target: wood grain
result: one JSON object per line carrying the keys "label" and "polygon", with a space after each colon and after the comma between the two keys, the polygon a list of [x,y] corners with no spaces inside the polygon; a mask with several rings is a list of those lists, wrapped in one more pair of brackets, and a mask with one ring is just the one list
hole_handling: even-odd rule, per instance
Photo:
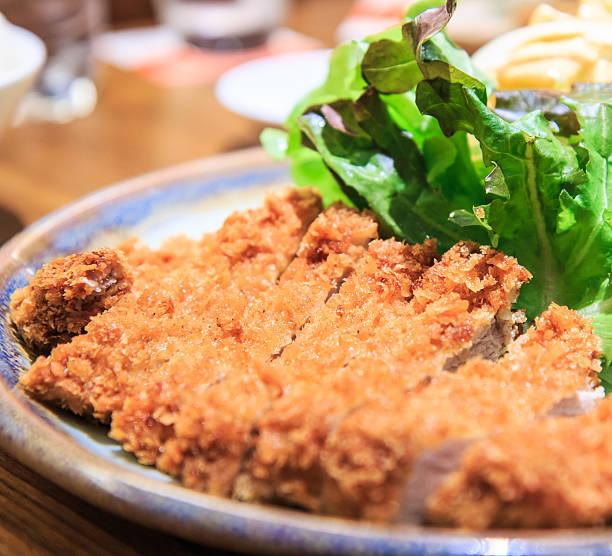
{"label": "wood grain", "polygon": [[[108,66],[100,67],[99,102],[91,116],[67,124],[31,123],[7,130],[0,138],[0,208],[25,225],[81,196],[118,181],[140,174],[196,158],[256,145],[264,125],[229,112],[215,100],[213,85],[182,88],[163,88],[147,81],[137,75]],[[350,5],[350,0],[302,0],[294,4],[287,21],[295,28],[331,44],[336,26]],[[0,237],[9,235],[4,228],[6,219],[0,217]]]}
{"label": "wood grain", "polygon": [[[187,542],[128,522],[98,509],[75,497],[24,466],[6,454],[0,452],[0,555],[37,554],[89,554],[103,556],[149,554],[159,553],[191,555],[200,553],[200,547]],[[214,550],[208,554],[231,556],[229,552]]]}
{"label": "wood grain", "polygon": [[67,124],[29,124],[8,131],[1,140],[0,159],[0,205],[14,213],[26,224],[71,201],[97,189],[132,176],[192,159],[256,144],[262,125],[228,112],[216,102],[212,86],[184,89],[163,89],[135,75],[106,66],[98,106],[90,117]]}

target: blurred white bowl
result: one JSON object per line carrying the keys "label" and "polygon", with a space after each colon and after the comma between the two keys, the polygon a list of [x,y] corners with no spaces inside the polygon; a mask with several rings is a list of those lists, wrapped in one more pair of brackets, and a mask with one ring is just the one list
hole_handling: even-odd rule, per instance
{"label": "blurred white bowl", "polygon": [[24,29],[8,23],[0,13],[0,132],[7,126],[18,103],[28,90],[42,66],[46,57],[46,50],[44,44],[36,35]]}

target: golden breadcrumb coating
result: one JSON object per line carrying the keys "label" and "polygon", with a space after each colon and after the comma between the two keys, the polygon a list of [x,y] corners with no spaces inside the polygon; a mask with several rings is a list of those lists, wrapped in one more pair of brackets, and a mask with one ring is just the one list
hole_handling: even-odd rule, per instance
{"label": "golden breadcrumb coating", "polygon": [[[283,354],[279,361],[283,373],[291,377],[284,394],[263,416],[257,424],[257,443],[248,467],[249,477],[241,476],[235,494],[239,498],[279,499],[308,508],[318,508],[320,504],[321,474],[319,455],[327,437],[343,418],[369,399],[383,397],[393,392],[402,397],[424,379],[443,372],[449,359],[472,346],[482,330],[494,326],[496,313],[509,308],[521,283],[528,279],[529,273],[513,259],[488,248],[460,243],[444,254],[441,260],[426,269],[421,253],[396,242],[388,241],[371,244],[369,262],[374,271],[367,266],[349,278],[339,293]],[[388,256],[394,247],[396,252],[394,259]]]}
{"label": "golden breadcrumb coating", "polygon": [[[234,214],[229,216],[220,230],[194,243],[198,247],[181,250],[187,257],[179,263],[176,257],[165,257],[155,253],[147,259],[146,249],[128,245],[127,260],[141,258],[141,265],[135,267],[135,283],[132,292],[122,297],[113,307],[93,318],[87,328],[87,333],[73,338],[70,343],[58,345],[48,358],[40,357],[20,379],[21,383],[39,398],[55,402],[79,414],[91,415],[102,420],[108,420],[112,411],[121,407],[130,381],[144,385],[151,370],[163,365],[176,352],[193,353],[199,339],[217,335],[216,311],[223,308],[234,292],[239,292],[239,301],[249,296],[254,297],[274,285],[279,275],[287,266],[297,250],[302,236],[321,208],[320,198],[312,190],[290,190],[282,196],[269,196],[263,207]],[[197,355],[205,360],[210,355],[205,352]]]}
{"label": "golden breadcrumb coating", "polygon": [[90,318],[114,305],[132,286],[133,277],[125,258],[121,253],[108,248],[93,250],[56,259],[39,270],[28,286],[15,292],[11,299],[11,314],[13,322],[20,332],[22,338],[29,347],[36,351],[46,352],[59,343],[65,343],[72,337],[83,332]]}
{"label": "golden breadcrumb coating", "polygon": [[[164,446],[164,442],[173,436],[172,425],[179,408],[199,401],[209,386],[228,381],[234,374],[244,375],[255,362],[266,362],[280,353],[314,312],[333,294],[355,263],[365,252],[367,245],[377,234],[377,225],[369,214],[360,214],[343,206],[332,206],[318,216],[309,228],[302,241],[297,255],[282,275],[277,286],[267,290],[246,304],[237,302],[236,298],[228,298],[226,304],[217,311],[218,336],[208,344],[201,340],[196,350],[210,353],[208,364],[198,372],[193,373],[190,362],[186,362],[184,373],[175,358],[152,372],[148,380],[151,388],[139,388],[126,399],[124,406],[113,415],[111,435],[146,463],[155,463],[158,456],[166,454],[165,468],[177,474],[180,465],[174,449],[172,463],[168,459],[169,448]],[[190,441],[185,448],[194,451],[197,447]],[[163,423],[155,419],[153,414],[163,414]],[[196,388],[199,393],[196,401],[193,392]],[[221,344],[228,349],[220,349]]]}
{"label": "golden breadcrumb coating", "polygon": [[562,417],[550,418],[507,430],[472,445],[464,454],[459,470],[449,475],[428,500],[429,521],[439,524],[480,529],[490,527],[520,527],[529,528],[595,526],[608,524],[612,516],[612,443],[609,438],[612,431],[612,399],[606,397],[592,412],[573,418]]}
{"label": "golden breadcrumb coating", "polygon": [[[158,465],[164,470],[182,474],[183,482],[192,487],[227,494],[231,487],[231,480],[239,470],[241,462],[252,441],[251,433],[257,419],[280,394],[304,372],[300,365],[288,368],[282,364],[285,354],[292,348],[291,344],[267,366],[259,366],[252,373],[234,376],[219,383],[204,392],[198,390],[181,410],[176,423],[177,438],[167,444]],[[367,303],[363,296],[364,290],[359,291],[360,310],[374,309],[378,298],[378,315],[384,306],[380,302],[380,295],[399,296],[409,295],[409,285],[415,277],[421,274],[425,265],[432,264],[436,246],[431,242],[425,247],[408,247],[396,241],[373,241],[368,251],[358,260],[354,271],[321,311],[316,312],[297,336],[301,337],[322,311],[336,313],[335,302],[340,298],[350,301],[345,292],[346,288],[353,289],[355,284],[370,282],[372,296]],[[378,260],[372,258],[373,251],[378,251]],[[217,475],[223,473],[222,481]],[[378,276],[379,282],[373,276]]]}
{"label": "golden breadcrumb coating", "polygon": [[[419,246],[378,239],[374,217],[337,204],[322,212],[320,197],[311,190],[293,190],[268,198],[263,207],[230,215],[220,230],[196,240],[172,238],[155,251],[132,239],[115,250],[102,249],[57,260],[40,270],[30,285],[13,295],[12,318],[27,343],[39,350],[55,346],[48,357],[40,357],[19,380],[36,397],[111,423],[111,435],[143,462],[180,477],[186,486],[239,499],[278,502],[329,514],[379,520],[400,519],[412,510],[434,522],[471,527],[600,524],[612,517],[604,496],[611,483],[604,429],[612,422],[612,404],[603,401],[591,414],[573,419],[549,417],[581,390],[592,391],[599,379],[601,344],[589,324],[568,308],[552,305],[525,334],[514,339],[514,326],[523,319],[509,309],[530,275],[516,260],[485,246],[460,242],[439,258],[432,239]],[[437,481],[430,484],[419,468],[447,446],[456,449]]]}
{"label": "golden breadcrumb coating", "polygon": [[425,451],[438,447],[445,441],[452,439],[470,439],[505,428],[521,425],[545,414],[580,389],[591,388],[597,384],[597,373],[600,369],[601,341],[593,332],[591,325],[573,311],[553,304],[536,322],[536,326],[512,343],[506,355],[496,363],[476,358],[469,361],[454,373],[439,374],[421,388],[405,395],[389,388],[378,400],[366,404],[347,415],[335,428],[326,440],[321,457],[325,477],[320,503],[324,511],[373,519],[389,519],[399,511],[405,485],[415,459]]}

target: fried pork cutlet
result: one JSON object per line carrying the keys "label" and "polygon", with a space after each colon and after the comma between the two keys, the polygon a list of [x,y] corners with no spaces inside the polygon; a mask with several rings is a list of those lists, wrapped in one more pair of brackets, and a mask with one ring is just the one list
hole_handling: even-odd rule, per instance
{"label": "fried pork cutlet", "polygon": [[[553,304],[526,333],[511,344],[506,355],[496,363],[475,357],[455,372],[437,375],[428,384],[405,395],[390,389],[345,416],[326,439],[320,457],[322,483],[318,509],[328,513],[383,520],[395,517],[401,520],[418,521],[422,519],[429,487],[434,488],[426,474],[416,474],[418,457],[427,457],[430,465],[435,462],[430,455],[448,440],[471,440],[501,429],[521,425],[554,410],[559,403],[581,390],[592,390],[598,383],[597,373],[600,369],[601,342],[590,326],[574,312]],[[440,457],[457,457],[456,453],[442,453]]]}
{"label": "fried pork cutlet", "polygon": [[[175,416],[188,397],[191,403],[200,403],[209,386],[248,375],[255,362],[265,362],[278,355],[310,317],[337,289],[356,263],[366,251],[367,244],[377,235],[377,225],[369,214],[360,214],[343,206],[332,206],[319,215],[309,228],[302,241],[297,255],[282,275],[277,286],[269,289],[246,305],[229,304],[217,315],[218,335],[208,346],[201,342],[197,349],[210,354],[200,370],[194,373],[191,362],[186,362],[183,371],[179,359],[173,358],[150,374],[147,389],[140,385],[126,400],[122,408],[113,414],[111,436],[121,442],[143,462],[154,463],[160,455],[167,452],[163,444],[174,436],[173,425]],[[256,399],[258,389],[248,394]],[[176,472],[173,466],[167,462],[168,470]],[[178,357],[185,357],[185,352],[178,352]],[[200,393],[197,397],[192,394],[195,389]]]}
{"label": "fried pork cutlet", "polygon": [[612,518],[612,443],[612,399],[606,398],[587,414],[572,418],[549,418],[505,431],[474,444],[465,451],[459,469],[447,476],[428,500],[428,521],[439,524],[475,528],[498,527],[523,527],[527,528],[593,526],[608,524]]}
{"label": "fried pork cutlet", "polygon": [[459,358],[468,357],[472,351],[488,353],[491,358],[497,359],[512,336],[510,306],[516,298],[520,287],[531,275],[511,257],[507,257],[487,247],[480,248],[474,244],[458,243],[433,264],[433,245],[429,241],[423,246],[405,246],[392,240],[371,244],[370,251],[372,256],[362,274],[351,277],[343,289],[287,349],[278,363],[282,367],[305,368],[304,377],[328,369],[335,370],[360,361],[382,365],[406,378],[409,386],[418,383],[423,377],[443,369],[452,369]]}
{"label": "fried pork cutlet", "polygon": [[258,359],[267,360],[277,357],[315,313],[335,294],[366,252],[369,243],[378,237],[378,226],[372,215],[366,212],[361,213],[340,204],[329,208],[316,219],[306,233],[295,258],[280,278],[278,286],[270,289],[252,302],[243,314],[233,316],[232,320],[242,322],[239,340],[242,347]]}
{"label": "fried pork cutlet", "polygon": [[[220,230],[197,241],[177,238],[155,252],[134,242],[124,243],[120,253],[105,249],[95,253],[120,262],[127,286],[120,294],[102,295],[86,326],[32,365],[20,382],[37,397],[107,422],[112,416],[111,434],[142,461],[181,477],[186,486],[241,499],[287,503],[323,513],[379,520],[430,521],[472,526],[548,524],[538,512],[538,499],[551,509],[561,499],[561,514],[553,524],[598,523],[610,516],[600,502],[579,506],[566,481],[556,490],[549,485],[549,466],[535,438],[548,426],[551,454],[559,454],[564,440],[577,432],[567,422],[587,431],[577,445],[585,449],[612,417],[612,408],[598,410],[602,417],[552,419],[552,415],[580,413],[577,392],[593,393],[598,383],[600,342],[588,324],[570,310],[553,304],[527,333],[515,339],[516,326],[525,318],[509,309],[530,274],[513,259],[486,247],[461,242],[438,259],[434,241],[412,246],[376,239],[377,227],[371,216],[337,205],[321,213],[320,198],[306,189],[269,198],[262,208],[231,215]],[[29,287],[13,296],[13,319],[38,347],[49,345],[55,329],[68,330],[79,295],[70,293],[65,317],[49,301],[90,278],[84,255],[55,262],[57,271],[42,270]],[[607,486],[607,474],[581,482],[585,496]],[[594,456],[583,455],[585,468],[597,468],[607,455],[603,448]],[[531,449],[520,460],[520,434],[511,431],[522,431]],[[27,327],[23,316],[40,316],[41,326]],[[536,467],[533,481],[525,470]]]}
{"label": "fried pork cutlet", "polygon": [[82,333],[92,317],[114,305],[132,286],[133,276],[123,254],[108,248],[97,249],[56,259],[39,270],[28,286],[14,293],[11,300],[12,321],[20,332],[22,338],[29,347],[38,352],[47,352],[57,344],[68,342],[71,337]]}
{"label": "fried pork cutlet", "polygon": [[[230,486],[228,470],[244,458],[257,434],[259,416],[266,415],[275,399],[303,386],[303,380],[310,389],[317,389],[322,376],[342,369],[354,359],[361,358],[367,368],[375,368],[382,377],[394,374],[406,378],[405,388],[418,381],[405,369],[407,360],[411,362],[414,373],[442,371],[448,358],[468,349],[481,325],[491,326],[500,307],[507,309],[522,280],[527,280],[528,273],[513,260],[485,250],[486,256],[476,250],[475,246],[459,245],[432,268],[436,248],[432,241],[420,246],[407,246],[393,240],[373,242],[340,289],[298,334],[295,341],[284,349],[282,354],[259,372],[226,380],[203,392],[198,390],[189,403],[185,403],[175,424],[176,437],[166,444],[158,464],[162,469],[181,475],[188,486],[208,490],[211,484]],[[423,313],[436,287],[443,302],[453,301],[446,316],[439,307],[435,318],[431,314],[399,324],[402,319],[408,318],[407,308],[413,296],[419,296],[412,310]],[[417,322],[428,325],[428,332],[434,331],[436,323],[446,330],[425,347],[414,349],[409,340],[411,326]],[[235,494],[238,498],[251,498],[254,487],[240,478]],[[464,329],[458,334],[452,324],[456,313],[465,313],[463,325],[472,325],[474,332]],[[301,409],[304,398],[298,395],[292,398]],[[215,475],[215,468],[223,473],[224,481],[219,481]],[[271,395],[265,395],[265,384],[272,384]],[[252,396],[250,392],[262,392],[261,396]],[[449,345],[441,348],[445,339]]]}
{"label": "fried pork cutlet", "polygon": [[74,337],[70,343],[58,345],[47,358],[40,357],[20,379],[21,384],[39,398],[54,402],[79,414],[107,420],[113,410],[121,406],[130,380],[145,380],[148,374],[171,358],[178,349],[186,355],[196,352],[200,336],[204,339],[217,331],[216,315],[234,291],[240,291],[240,299],[255,297],[273,285],[294,256],[304,233],[321,208],[320,197],[310,190],[290,190],[285,195],[269,197],[263,207],[231,215],[218,232],[204,237],[198,244],[199,248],[182,264],[171,264],[172,258],[160,260],[157,253],[147,260],[146,250],[132,249],[127,258],[141,259],[141,265],[136,267],[133,291],[123,296],[113,307],[93,318],[82,335]]}
{"label": "fried pork cutlet", "polygon": [[[235,374],[209,388],[195,390],[181,408],[175,426],[176,436],[165,445],[158,465],[161,469],[180,475],[187,486],[222,494],[228,494],[241,463],[253,440],[252,429],[258,418],[295,378],[300,367],[286,368],[281,363],[292,343],[267,365],[256,367],[249,373]],[[359,298],[351,297],[356,310],[366,314],[377,306],[372,300],[378,299],[378,315],[384,305],[379,301],[384,297],[398,300],[410,295],[410,286],[434,260],[435,244],[431,241],[425,246],[408,246],[390,240],[386,242],[374,241],[355,265],[355,269],[322,309],[326,314],[337,310],[337,299],[342,298],[347,303],[352,301],[345,293],[358,283],[370,293],[364,297],[365,289],[359,290]],[[310,320],[298,334],[298,338],[317,320],[320,311],[314,313]],[[282,304],[283,294],[273,300]],[[378,260],[372,255],[378,251]]]}
{"label": "fried pork cutlet", "polygon": [[[432,266],[427,267],[422,255],[428,246],[409,248],[393,241],[371,243],[370,258],[363,260],[363,268],[348,279],[344,286],[286,350],[278,361],[279,373],[290,378],[286,383],[286,391],[254,425],[258,436],[255,450],[248,464],[248,473],[243,474],[236,483],[235,496],[248,499],[281,500],[308,508],[318,508],[321,483],[315,478],[320,475],[319,453],[327,437],[341,419],[374,395],[384,396],[388,388],[402,395],[422,381],[445,371],[449,361],[475,348],[480,339],[496,337],[486,331],[497,328],[496,315],[508,312],[521,284],[530,276],[515,260],[487,248],[478,249],[475,245],[457,244]],[[490,355],[496,359],[504,346],[500,339]]]}

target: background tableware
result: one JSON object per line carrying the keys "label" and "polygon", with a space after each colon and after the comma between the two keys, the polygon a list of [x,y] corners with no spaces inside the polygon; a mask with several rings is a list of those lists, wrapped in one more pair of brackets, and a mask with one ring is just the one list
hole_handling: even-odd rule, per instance
{"label": "background tableware", "polygon": [[45,60],[45,48],[41,40],[32,33],[7,22],[0,12],[0,133],[8,123],[19,101],[31,85]]}
{"label": "background tableware", "polygon": [[247,62],[229,70],[218,81],[215,88],[216,97],[225,107],[238,114],[267,123],[280,125],[285,121],[295,104],[310,91],[323,83],[327,74],[330,50],[326,49],[282,54],[262,58]]}
{"label": "background tableware", "polygon": [[60,122],[67,122],[75,118],[88,115],[96,105],[97,91],[95,84],[94,66],[91,47],[93,38],[104,26],[106,18],[106,5],[104,0],[0,0],[0,10],[13,23],[28,29],[41,38],[47,47],[48,59],[20,113],[21,119],[44,120]]}
{"label": "background tableware", "polygon": [[188,41],[197,46],[217,50],[234,50],[263,44],[270,32],[281,24],[287,12],[288,0],[155,0],[154,4],[161,22],[182,34]]}

